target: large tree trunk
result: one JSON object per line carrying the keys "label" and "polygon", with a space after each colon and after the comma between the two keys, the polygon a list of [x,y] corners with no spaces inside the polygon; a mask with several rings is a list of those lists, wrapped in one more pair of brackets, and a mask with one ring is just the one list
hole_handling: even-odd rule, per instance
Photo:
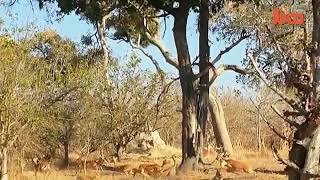
{"label": "large tree trunk", "polygon": [[197,168],[198,165],[197,152],[196,153],[198,143],[197,142],[197,127],[198,129],[196,103],[197,105],[196,95],[193,82],[194,76],[191,66],[190,58],[186,35],[186,28],[189,11],[188,2],[183,1],[179,3],[179,7],[176,11],[173,31],[176,49],[177,51],[179,67],[180,82],[182,90],[182,162],[180,166],[180,170],[191,170]]}
{"label": "large tree trunk", "polygon": [[216,96],[214,92],[210,92],[209,97],[209,109],[211,118],[211,122],[213,127],[214,132],[216,141],[218,148],[222,148],[224,152],[228,153],[229,155],[233,154],[233,149],[229,135],[226,125],[223,109],[222,105],[218,98]]}
{"label": "large tree trunk", "polygon": [[311,144],[305,144],[304,146],[294,143],[289,153],[289,159],[296,164],[303,173],[297,171],[289,167],[288,167],[289,176],[289,180],[313,179],[306,174],[306,172],[313,173],[318,173],[319,163],[319,128],[318,101],[317,96],[319,92],[319,76],[320,50],[319,46],[320,42],[320,1],[316,0],[312,0],[313,12],[312,44],[314,49],[309,56],[311,60],[307,64],[307,72],[309,76],[310,83],[312,86],[312,92],[304,92],[307,96],[305,108],[306,112],[312,110],[310,116],[309,114],[305,116],[305,121],[301,127],[295,132],[294,138],[297,140],[309,140]]}
{"label": "large tree trunk", "polygon": [[6,180],[10,179],[8,177],[8,154],[7,149],[8,148],[4,147],[2,149],[1,156],[2,154],[1,168],[2,172],[1,173],[1,180]]}

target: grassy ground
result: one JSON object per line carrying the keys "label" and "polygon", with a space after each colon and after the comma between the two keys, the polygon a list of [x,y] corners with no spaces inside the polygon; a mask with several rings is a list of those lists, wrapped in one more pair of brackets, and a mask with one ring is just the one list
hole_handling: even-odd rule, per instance
{"label": "grassy ground", "polygon": [[[239,179],[273,180],[279,180],[286,179],[286,177],[283,173],[284,166],[279,164],[272,156],[271,152],[267,151],[254,152],[241,149],[236,149],[237,154],[235,156],[236,159],[241,160],[251,165],[255,172],[250,174],[244,173],[228,173],[224,178]],[[26,170],[22,173],[15,173],[11,170],[11,179],[18,180],[83,180],[116,179],[147,179],[141,176],[134,178],[132,176],[110,170],[104,170],[100,171],[89,169],[85,174],[83,171],[75,170],[59,170],[56,168],[47,172],[43,172],[35,174],[35,172],[30,169]],[[127,158],[123,159],[118,165],[131,164],[129,165],[137,166],[142,163],[156,163],[161,164],[165,157],[168,159],[174,154],[179,155],[180,150],[169,147],[169,148],[158,149],[151,151],[151,156],[145,157],[141,157],[141,155],[135,154],[129,154]],[[211,166],[204,166],[205,172],[194,172],[186,174],[182,174],[172,177],[162,177],[157,179],[211,179],[215,176],[217,164],[214,160],[216,155],[213,153],[204,158],[206,162],[213,162]],[[282,153],[283,157],[287,156],[283,153]],[[177,159],[178,163],[181,159]],[[112,167],[112,164],[107,165]]]}

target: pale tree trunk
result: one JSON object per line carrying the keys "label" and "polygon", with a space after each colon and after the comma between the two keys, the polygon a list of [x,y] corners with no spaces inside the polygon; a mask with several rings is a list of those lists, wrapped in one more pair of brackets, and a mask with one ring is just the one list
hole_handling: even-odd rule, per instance
{"label": "pale tree trunk", "polygon": [[216,96],[214,92],[211,91],[209,95],[209,110],[211,118],[211,122],[213,127],[214,132],[216,141],[218,148],[222,148],[224,152],[228,153],[229,155],[233,154],[233,149],[232,145],[227,128],[225,120],[224,113],[222,105],[220,101]]}
{"label": "pale tree trunk", "polygon": [[8,177],[8,154],[7,149],[8,148],[4,147],[2,149],[1,156],[2,154],[1,168],[2,172],[1,173],[1,180],[6,180],[10,179]]}
{"label": "pale tree trunk", "polygon": [[313,178],[309,176],[309,172],[311,174],[318,174],[319,172],[319,168],[320,150],[320,127],[318,126],[315,131],[314,130],[313,136],[310,142],[307,155],[306,157],[302,175],[301,176],[301,180],[314,180],[318,178]]}
{"label": "pale tree trunk", "polygon": [[110,60],[108,51],[107,46],[105,33],[106,29],[106,20],[112,15],[105,15],[107,16],[103,16],[101,20],[97,22],[97,31],[99,39],[101,49],[103,50],[104,62],[105,69],[107,70],[108,66],[109,66]]}

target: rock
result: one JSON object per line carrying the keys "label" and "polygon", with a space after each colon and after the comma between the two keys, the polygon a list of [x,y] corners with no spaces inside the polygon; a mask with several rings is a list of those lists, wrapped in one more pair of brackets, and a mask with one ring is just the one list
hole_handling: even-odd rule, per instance
{"label": "rock", "polygon": [[161,146],[165,145],[165,142],[162,140],[158,131],[153,131],[155,132],[151,132],[151,136],[153,141],[153,145],[156,146]]}
{"label": "rock", "polygon": [[149,133],[143,132],[142,132],[136,137],[137,138],[128,144],[128,145],[130,149],[134,149],[138,150],[138,149],[142,151],[148,151],[153,148],[166,145],[164,141],[162,140],[158,131],[154,131]]}

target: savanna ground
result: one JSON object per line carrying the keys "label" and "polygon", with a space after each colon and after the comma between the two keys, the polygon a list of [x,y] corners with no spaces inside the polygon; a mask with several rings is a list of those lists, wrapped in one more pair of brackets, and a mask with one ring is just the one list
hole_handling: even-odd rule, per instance
{"label": "savanna ground", "polygon": [[[139,174],[135,177],[111,169],[114,167],[113,163],[104,163],[103,170],[96,170],[92,167],[88,167],[86,171],[78,169],[74,169],[70,165],[69,169],[59,169],[59,161],[56,161],[51,167],[52,169],[48,171],[35,173],[35,172],[32,168],[31,164],[27,165],[23,173],[19,173],[17,168],[13,167],[11,173],[14,180],[26,180],[45,179],[50,180],[61,179],[61,180],[86,179],[151,179],[213,179],[216,173],[216,168],[220,165],[215,161],[216,155],[213,151],[211,153],[205,156],[205,163],[213,163],[210,165],[206,165],[197,172],[192,172],[185,174],[177,174],[176,176],[160,177],[152,177],[146,178]],[[246,150],[242,147],[235,147],[236,153],[234,156],[236,160],[240,160],[249,164],[250,164],[255,171],[255,173],[230,172],[226,174],[225,179],[244,179],[279,180],[286,179],[286,176],[283,172],[284,166],[278,163],[273,157],[270,151],[265,149],[258,151]],[[122,158],[121,162],[117,162],[116,166],[125,165],[130,165],[133,167],[137,167],[141,164],[148,164],[156,163],[160,165],[164,159],[170,159],[173,154],[177,155],[177,164],[181,159],[179,156],[180,149],[165,146],[167,147],[152,150],[148,155],[144,154],[135,154],[131,153]],[[280,154],[285,157],[286,156],[285,151],[280,151]]]}

